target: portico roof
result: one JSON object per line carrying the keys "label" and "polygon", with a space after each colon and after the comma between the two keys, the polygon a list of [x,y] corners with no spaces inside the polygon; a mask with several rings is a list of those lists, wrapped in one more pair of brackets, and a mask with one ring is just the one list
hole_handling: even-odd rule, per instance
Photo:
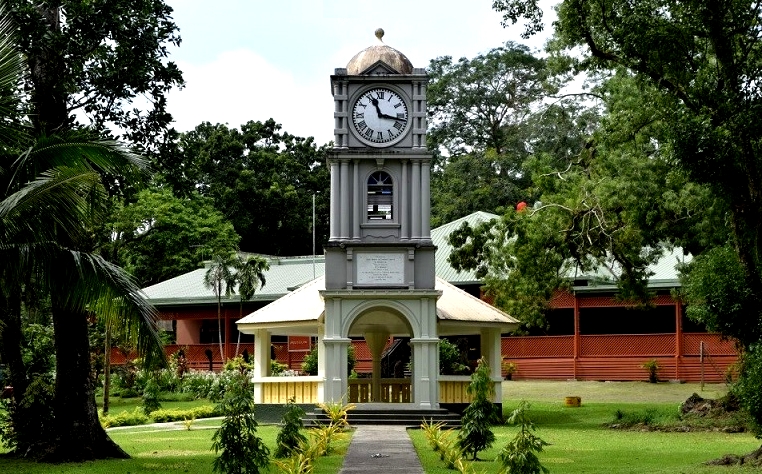
{"label": "portico roof", "polygon": [[[238,329],[244,333],[250,333],[258,329],[267,329],[282,334],[296,335],[301,334],[313,334],[324,318],[324,302],[319,292],[325,289],[325,279],[321,276],[266,306],[237,321]],[[437,317],[441,334],[478,334],[481,329],[487,327],[499,328],[504,333],[516,328],[518,321],[502,311],[461,290],[443,279],[437,277],[435,289],[442,293],[437,303]]]}

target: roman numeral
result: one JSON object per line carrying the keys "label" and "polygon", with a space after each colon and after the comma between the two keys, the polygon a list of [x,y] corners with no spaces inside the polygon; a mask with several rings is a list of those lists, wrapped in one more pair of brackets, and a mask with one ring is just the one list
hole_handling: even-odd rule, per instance
{"label": "roman numeral", "polygon": [[403,105],[401,101],[400,103],[395,104],[394,107],[394,108],[398,108]]}
{"label": "roman numeral", "polygon": [[364,118],[364,112],[360,113],[361,112],[356,112],[355,114],[355,118],[360,119]]}
{"label": "roman numeral", "polygon": [[383,91],[377,91],[377,98],[379,99],[383,99],[385,94],[384,93]]}
{"label": "roman numeral", "polygon": [[383,132],[379,131],[378,133],[377,131],[377,139],[379,140],[383,140]]}
{"label": "roman numeral", "polygon": [[363,133],[363,135],[369,138],[372,137],[373,131],[372,129],[368,127],[369,128],[364,129],[362,133]]}
{"label": "roman numeral", "polygon": [[360,131],[364,131],[367,127],[367,124],[363,121],[362,121],[358,123],[357,126],[360,130]]}
{"label": "roman numeral", "polygon": [[398,121],[394,123],[393,127],[400,131],[401,131],[404,126],[404,124],[403,123]]}

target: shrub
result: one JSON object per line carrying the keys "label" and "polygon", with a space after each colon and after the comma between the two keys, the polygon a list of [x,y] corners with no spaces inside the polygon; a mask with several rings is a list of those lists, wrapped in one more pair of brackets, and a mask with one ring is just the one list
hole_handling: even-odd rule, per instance
{"label": "shrub", "polygon": [[470,368],[464,362],[466,358],[458,346],[447,339],[440,339],[439,344],[440,374],[445,375],[466,375],[470,373]]}
{"label": "shrub", "polygon": [[204,399],[209,397],[213,383],[217,377],[214,373],[195,371],[191,370],[184,374],[181,385],[181,392],[190,394],[197,399]]}
{"label": "shrub", "polygon": [[[302,363],[302,371],[307,374],[313,376],[318,374],[318,347],[314,346],[311,350],[305,357]],[[350,343],[347,349],[347,372],[350,373],[353,371],[356,364],[356,356],[354,346]]]}
{"label": "shrub", "polygon": [[212,448],[218,456],[213,460],[213,471],[228,474],[246,474],[257,473],[269,465],[269,449],[256,434],[258,424],[254,416],[255,404],[248,377],[245,373],[235,373],[218,409],[225,416],[219,429],[214,432]]}
{"label": "shrub", "polygon": [[741,367],[738,380],[732,388],[733,394],[739,399],[743,408],[749,413],[752,430],[757,437],[762,437],[762,342],[749,347],[742,356]]}
{"label": "shrub", "polygon": [[656,359],[651,359],[640,366],[648,372],[649,383],[656,383],[659,381],[658,376],[658,372],[661,368],[661,367]]}
{"label": "shrub", "polygon": [[271,366],[270,371],[271,375],[276,376],[284,374],[287,370],[288,369],[288,365],[287,364],[279,363],[279,362],[275,360],[271,360]]}
{"label": "shrub", "polygon": [[478,452],[488,448],[495,442],[495,436],[490,426],[499,420],[498,410],[492,400],[494,396],[494,387],[490,375],[490,369],[485,358],[482,357],[478,362],[477,368],[471,378],[471,382],[466,391],[473,396],[473,400],[464,410],[462,418],[462,426],[458,434],[457,446],[466,455],[471,454],[472,459],[476,460]]}
{"label": "shrub", "polygon": [[160,409],[152,412],[150,416],[153,421],[159,423],[178,421],[183,421],[190,418],[196,419],[213,417],[220,415],[215,406],[205,405],[189,409]]}
{"label": "shrub", "polygon": [[160,389],[158,384],[154,378],[150,378],[147,382],[144,389],[142,397],[142,409],[145,415],[150,415],[152,412],[162,408],[159,400]]}
{"label": "shrub", "polygon": [[136,407],[132,412],[127,411],[121,412],[115,415],[104,415],[99,412],[100,421],[101,425],[105,428],[121,426],[133,426],[145,424],[149,422],[149,418],[143,412],[140,408]]}
{"label": "shrub", "polygon": [[549,444],[534,434],[535,428],[525,411],[530,407],[526,401],[522,401],[512,413],[508,420],[509,424],[518,425],[520,429],[516,435],[500,452],[498,456],[504,471],[513,474],[532,474],[549,473],[548,469],[541,464],[536,454],[543,451],[543,447]]}
{"label": "shrub", "polygon": [[274,455],[277,458],[282,458],[290,456],[304,443],[308,440],[301,432],[304,427],[302,419],[306,412],[302,408],[295,404],[295,399],[291,398],[288,402],[287,407],[282,419],[282,427],[276,438],[277,446]]}
{"label": "shrub", "polygon": [[0,405],[0,439],[5,446],[11,450],[21,453],[25,453],[34,448],[35,445],[42,444],[53,438],[54,412],[53,402],[54,398],[54,382],[51,374],[43,374],[34,378],[29,385],[22,399],[16,402],[14,398],[4,399]]}

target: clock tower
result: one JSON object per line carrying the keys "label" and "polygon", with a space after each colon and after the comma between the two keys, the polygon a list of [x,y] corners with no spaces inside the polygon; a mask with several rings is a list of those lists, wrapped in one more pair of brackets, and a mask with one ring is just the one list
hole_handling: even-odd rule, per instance
{"label": "clock tower", "polygon": [[375,31],[378,43],[356,54],[344,68],[337,68],[330,79],[334,101],[334,146],[328,153],[331,180],[330,233],[325,249],[325,290],[321,292],[325,305],[324,325],[319,357],[324,383],[325,400],[337,402],[345,398],[347,387],[347,350],[352,338],[364,337],[371,352],[373,363],[372,401],[382,401],[380,357],[390,337],[409,337],[411,349],[411,403],[420,408],[438,408],[438,343],[436,303],[440,294],[435,288],[435,249],[430,237],[430,177],[431,155],[426,147],[426,90],[428,78],[423,68],[414,68],[405,55],[383,43],[383,29]]}

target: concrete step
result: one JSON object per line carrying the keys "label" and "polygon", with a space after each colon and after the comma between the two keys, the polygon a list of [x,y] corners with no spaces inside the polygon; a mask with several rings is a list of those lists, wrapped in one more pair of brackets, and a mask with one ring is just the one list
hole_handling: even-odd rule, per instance
{"label": "concrete step", "polygon": [[[403,425],[410,428],[419,428],[424,420],[428,423],[443,423],[443,429],[451,428],[458,429],[461,425],[461,416],[444,409],[419,409],[401,408],[393,404],[375,404],[382,406],[370,408],[357,408],[349,411],[347,418],[349,425]],[[322,410],[316,409],[305,414],[303,421],[305,427],[314,427],[327,424],[331,421]]]}

